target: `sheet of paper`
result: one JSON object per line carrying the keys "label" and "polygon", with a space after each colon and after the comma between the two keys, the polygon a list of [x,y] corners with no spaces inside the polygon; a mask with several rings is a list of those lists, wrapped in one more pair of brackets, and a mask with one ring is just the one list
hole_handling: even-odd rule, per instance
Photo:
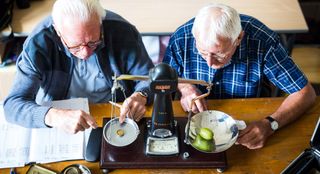
{"label": "sheet of paper", "polygon": [[6,122],[4,114],[3,107],[2,103],[0,103],[0,168],[18,167],[26,165],[25,164],[25,163],[28,159],[30,147],[30,137],[31,129],[24,128],[20,126],[12,124]]}
{"label": "sheet of paper", "polygon": [[[91,129],[89,129],[84,132],[80,132],[76,134],[69,134],[57,129],[53,128],[29,129],[13,124],[7,123],[4,115],[2,102],[0,105],[0,168],[17,167],[24,166],[25,164],[30,162],[45,163],[68,160],[83,159],[87,142]],[[83,98],[71,99],[58,101],[54,101],[50,103],[46,103],[45,105],[50,105],[56,108],[71,109],[80,109],[89,113],[89,109],[88,100]]]}
{"label": "sheet of paper", "polygon": [[[39,163],[45,163],[59,161],[79,159],[83,159],[84,155],[84,150],[86,146],[85,139],[85,132],[79,132],[76,134],[69,134],[57,129],[51,128],[53,129],[49,129],[43,128],[45,129],[32,129],[32,137],[30,153],[30,161],[35,161]],[[88,100],[84,98],[73,98],[75,99],[62,100],[58,101],[54,101],[50,103],[44,103],[44,105],[51,106],[55,108],[66,109],[80,109],[88,113],[89,113],[89,109]],[[91,130],[86,130],[87,133]]]}
{"label": "sheet of paper", "polygon": [[83,159],[84,139],[84,132],[79,132],[76,134],[68,134],[64,132],[57,129],[48,129],[42,128],[44,129],[33,129],[32,135],[32,139],[30,147],[30,157],[29,161],[40,163],[46,163],[58,161],[70,160],[79,159]]}

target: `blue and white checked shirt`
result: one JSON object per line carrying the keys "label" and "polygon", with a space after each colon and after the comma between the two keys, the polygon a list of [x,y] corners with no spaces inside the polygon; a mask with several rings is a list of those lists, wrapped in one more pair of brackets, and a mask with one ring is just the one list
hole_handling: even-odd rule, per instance
{"label": "blue and white checked shirt", "polygon": [[[245,34],[240,44],[232,57],[230,62],[220,69],[214,69],[208,66],[205,60],[201,56],[196,48],[195,40],[191,32],[194,20],[194,18],[189,21],[177,29],[170,39],[163,62],[170,64],[177,72],[179,77],[209,81],[213,83],[212,91],[209,98],[240,98],[259,97],[264,88],[264,84],[266,84],[268,80],[282,90],[289,94],[299,91],[307,84],[308,80],[293,61],[281,44],[277,34],[255,18],[245,15],[240,15],[242,28]],[[203,86],[198,86],[202,92],[207,92]]]}

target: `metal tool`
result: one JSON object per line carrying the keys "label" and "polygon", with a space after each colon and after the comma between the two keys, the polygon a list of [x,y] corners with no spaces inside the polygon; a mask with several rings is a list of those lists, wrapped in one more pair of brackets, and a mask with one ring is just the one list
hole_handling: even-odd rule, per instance
{"label": "metal tool", "polygon": [[[177,131],[177,123],[174,119],[173,111],[172,106],[172,93],[176,91],[178,83],[182,83],[197,84],[207,86],[209,92],[198,97],[205,97],[210,94],[210,90],[212,85],[202,80],[186,79],[178,78],[176,71],[167,64],[162,63],[150,70],[149,76],[131,75],[124,74],[114,78],[114,83],[120,80],[125,80],[150,81],[150,91],[154,93],[154,105],[152,113],[152,117],[151,122],[147,122],[148,134],[146,141],[146,154],[153,155],[171,155],[179,153],[179,145]],[[113,103],[116,107],[118,105]]]}
{"label": "metal tool", "polygon": [[60,173],[63,174],[91,174],[91,172],[86,166],[79,164],[74,164],[70,165],[63,169],[64,170]]}
{"label": "metal tool", "polygon": [[110,101],[109,102],[109,103],[119,108],[123,107],[121,106],[123,105]]}
{"label": "metal tool", "polygon": [[189,139],[189,135],[188,137],[190,130],[190,123],[192,115],[193,115],[192,108],[196,100],[202,99],[208,96],[209,95],[211,90],[212,84],[208,84],[207,87],[207,93],[203,94],[192,99],[191,103],[190,103],[188,115],[188,120],[186,126],[185,138],[184,142],[187,144],[190,144]]}
{"label": "metal tool", "polygon": [[[119,80],[146,80],[150,82],[150,91],[155,95],[151,120],[148,118],[141,119],[138,124],[140,130],[140,133],[134,142],[127,146],[119,148],[112,145],[106,141],[102,142],[101,160],[100,163],[101,168],[107,171],[110,169],[127,168],[217,168],[221,171],[225,169],[227,165],[225,152],[217,153],[203,153],[184,143],[186,130],[187,119],[184,117],[174,117],[172,105],[172,93],[176,91],[178,83],[184,83],[204,85],[211,89],[211,84],[201,80],[184,79],[178,78],[176,72],[169,65],[161,63],[157,65],[149,71],[149,76],[121,75],[114,78],[113,81],[122,82]],[[114,130],[113,135],[120,139],[123,135],[123,131]],[[110,119],[105,118],[103,123],[107,124]],[[113,108],[118,107],[114,103]],[[209,95],[209,92],[203,95]],[[190,119],[192,115],[192,111],[190,114]],[[199,97],[206,97],[202,95]]]}

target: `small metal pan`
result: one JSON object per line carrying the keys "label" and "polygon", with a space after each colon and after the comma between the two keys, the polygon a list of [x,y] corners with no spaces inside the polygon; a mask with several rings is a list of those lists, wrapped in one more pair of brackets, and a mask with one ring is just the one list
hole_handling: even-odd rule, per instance
{"label": "small metal pan", "polygon": [[133,120],[129,118],[126,118],[124,122],[122,123],[119,122],[119,118],[116,118],[109,120],[103,129],[103,136],[106,142],[112,145],[117,147],[121,147],[126,146],[134,142],[137,138],[140,132],[137,123]]}

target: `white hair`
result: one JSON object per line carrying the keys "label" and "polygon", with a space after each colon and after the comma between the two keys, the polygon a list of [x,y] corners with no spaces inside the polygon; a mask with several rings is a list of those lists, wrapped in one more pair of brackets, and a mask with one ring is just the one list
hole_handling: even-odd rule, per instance
{"label": "white hair", "polygon": [[66,19],[70,19],[75,20],[81,22],[88,22],[91,18],[92,16],[97,15],[100,19],[100,23],[106,14],[106,12],[101,5],[100,6],[99,0],[56,0],[56,1],[53,6],[52,12],[52,16],[55,27],[59,30],[61,29],[62,25],[62,21]]}
{"label": "white hair", "polygon": [[242,29],[241,25],[240,16],[236,10],[226,5],[217,3],[214,3],[201,8],[195,18],[193,26],[192,31],[193,36],[201,41],[207,48],[217,43],[217,37],[220,36],[226,38],[230,38],[233,43],[241,33]]}

